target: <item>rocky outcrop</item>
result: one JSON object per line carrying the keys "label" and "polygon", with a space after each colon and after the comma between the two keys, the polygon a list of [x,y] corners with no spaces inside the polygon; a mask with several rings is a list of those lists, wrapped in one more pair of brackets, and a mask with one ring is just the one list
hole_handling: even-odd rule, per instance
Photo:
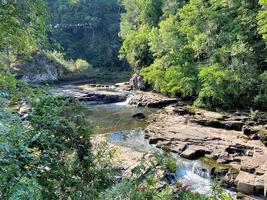
{"label": "rocky outcrop", "polygon": [[[150,124],[145,131],[146,137],[150,143],[161,149],[167,149],[178,154],[183,157],[189,159],[197,159],[202,157],[206,157],[215,161],[220,164],[226,164],[240,172],[233,176],[226,171],[225,176],[225,180],[229,186],[237,188],[238,191],[250,194],[266,194],[267,186],[267,149],[264,144],[260,139],[254,140],[244,134],[244,128],[248,123],[250,117],[224,113],[209,112],[197,109],[192,109],[182,106],[171,105],[163,109],[152,117]],[[260,133],[263,135],[262,125]]]}
{"label": "rocky outcrop", "polygon": [[122,102],[126,101],[127,97],[128,96],[124,93],[113,91],[103,90],[100,86],[98,91],[96,88],[86,89],[80,88],[77,86],[62,86],[64,87],[59,87],[51,91],[56,95],[72,98],[77,99],[81,101],[88,102],[92,104],[102,104],[115,103]]}
{"label": "rocky outcrop", "polygon": [[237,186],[237,190],[240,192],[247,194],[262,194],[266,196],[267,196],[266,192],[267,176],[267,175],[258,176],[250,173],[241,171],[238,175],[236,179]]}
{"label": "rocky outcrop", "polygon": [[13,72],[17,75],[17,77],[22,79],[29,83],[35,84],[39,83],[50,82],[58,81],[60,78],[64,76],[66,70],[65,70],[63,65],[58,62],[54,61],[53,61],[46,56],[44,52],[36,52],[31,55],[31,58],[27,60],[23,59],[18,59],[18,61],[17,62],[12,64],[12,68]]}
{"label": "rocky outcrop", "polygon": [[162,108],[164,107],[178,102],[178,100],[173,98],[169,98],[162,95],[151,92],[137,92],[130,101],[129,104],[132,105],[140,107],[160,108]]}
{"label": "rocky outcrop", "polygon": [[150,88],[149,86],[141,76],[136,73],[135,73],[130,80],[129,85],[132,90],[137,90],[146,91]]}

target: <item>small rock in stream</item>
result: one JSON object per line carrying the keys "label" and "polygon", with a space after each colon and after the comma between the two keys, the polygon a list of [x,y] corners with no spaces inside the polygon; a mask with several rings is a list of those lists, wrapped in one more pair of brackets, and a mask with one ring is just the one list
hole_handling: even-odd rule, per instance
{"label": "small rock in stream", "polygon": [[134,114],[132,117],[135,119],[144,119],[147,117],[142,113],[136,113],[138,114]]}

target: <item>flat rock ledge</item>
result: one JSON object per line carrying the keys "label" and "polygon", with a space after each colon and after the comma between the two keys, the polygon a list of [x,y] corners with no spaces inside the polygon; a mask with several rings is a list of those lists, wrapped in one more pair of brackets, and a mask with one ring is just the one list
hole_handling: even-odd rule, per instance
{"label": "flat rock ledge", "polygon": [[178,102],[178,100],[174,98],[169,98],[159,94],[151,92],[144,92],[138,91],[138,93],[137,91],[131,100],[130,100],[129,104],[132,105],[140,107],[160,108],[162,108],[169,105],[174,104]]}
{"label": "flat rock ledge", "polygon": [[113,90],[108,91],[108,89],[105,85],[105,87],[97,87],[87,88],[83,88],[76,86],[66,86],[58,88],[57,88],[52,91],[56,95],[77,99],[81,101],[87,102],[95,104],[103,104],[114,103],[123,102],[127,100],[127,96],[126,94],[122,92],[112,91]]}
{"label": "flat rock ledge", "polygon": [[149,142],[159,148],[171,151],[178,154],[182,157],[189,159],[197,159],[204,157],[236,170],[229,170],[222,174],[222,178],[228,188],[240,192],[251,195],[261,195],[267,197],[267,149],[264,142],[259,137],[251,138],[246,129],[247,126],[251,126],[251,130],[255,125],[260,133],[265,135],[267,127],[261,122],[251,122],[251,119],[245,116],[225,114],[200,110],[191,110],[183,106],[175,105],[171,105],[161,110],[152,117],[149,125],[145,130],[145,136]]}

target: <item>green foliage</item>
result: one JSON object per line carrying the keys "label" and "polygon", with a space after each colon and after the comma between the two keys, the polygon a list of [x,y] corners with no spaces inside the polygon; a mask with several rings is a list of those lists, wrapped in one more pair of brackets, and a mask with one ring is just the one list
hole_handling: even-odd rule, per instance
{"label": "green foliage", "polygon": [[132,31],[137,31],[143,26],[141,25],[145,25],[149,27],[153,26],[157,24],[161,15],[161,10],[160,8],[162,4],[162,0],[121,0],[121,4],[127,12],[123,13],[121,17],[121,24],[120,35],[122,38],[126,38],[128,33]]}
{"label": "green foliage", "polygon": [[207,67],[203,68],[199,73],[199,79],[201,83],[201,89],[199,93],[197,101],[194,103],[198,106],[206,106],[211,107],[214,105],[221,107],[225,105],[229,105],[231,102],[231,98],[230,100],[229,95],[227,92],[227,86],[229,86],[229,81],[230,73],[228,73],[222,68],[217,64]]}
{"label": "green foliage", "polygon": [[261,9],[258,14],[258,22],[259,28],[258,26],[259,31],[263,36],[263,37],[267,42],[267,1],[265,0],[260,0],[259,2],[262,7],[261,8]]}
{"label": "green foliage", "polygon": [[[38,184],[32,183],[26,181],[27,177],[28,176],[24,176],[26,163],[30,162],[35,163],[36,160],[27,147],[29,142],[31,138],[31,134],[27,133],[20,120],[18,116],[10,114],[5,110],[1,108],[0,113],[0,161],[1,165],[0,176],[0,195],[1,199],[11,199],[12,196],[14,200],[15,199],[24,194],[27,193],[27,196],[34,198],[36,197],[32,190],[38,190]],[[18,190],[18,194],[14,193]],[[32,186],[28,187],[28,184]]]}
{"label": "green foliage", "polygon": [[7,1],[2,1],[0,7],[0,16],[1,14],[0,23],[0,46],[3,50],[3,48],[7,51],[16,51],[26,53],[28,53],[38,48],[40,44],[43,44],[46,34],[47,27],[46,24],[46,16],[47,18],[46,6],[42,0],[31,0],[17,1],[9,0]]}
{"label": "green foliage", "polygon": [[128,32],[127,35],[126,39],[125,39],[122,47],[120,53],[120,57],[123,58],[127,58],[128,62],[137,70],[141,70],[141,67],[150,65],[152,61],[152,54],[149,48],[149,46],[147,36],[149,32],[149,29],[145,27],[146,28],[144,28],[138,32]]}
{"label": "green foliage", "polygon": [[262,107],[266,109],[267,107],[267,103],[266,105],[267,99],[267,73],[265,70],[265,72],[261,74],[259,78],[260,82],[259,89],[260,87],[260,91],[259,93],[255,98],[254,100],[256,104],[258,107]]}
{"label": "green foliage", "polygon": [[32,90],[30,89],[29,88],[25,82],[21,81],[17,81],[14,76],[9,73],[0,73],[0,98],[1,96],[9,100],[11,104],[17,104],[19,100],[20,100],[24,97],[33,95],[32,94]]}
{"label": "green foliage", "polygon": [[86,61],[81,59],[77,59],[75,62],[76,70],[80,72],[86,71],[87,70],[91,68],[91,65]]}
{"label": "green foliage", "polygon": [[[45,90],[33,90],[28,88],[32,95],[26,98],[25,94],[21,96],[31,108],[25,122],[22,122],[16,114],[12,114],[2,107],[0,111],[0,160],[1,164],[0,177],[0,195],[1,199],[50,199],[60,198],[65,199],[69,198],[78,199],[97,199],[100,192],[104,190],[114,183],[115,174],[111,162],[113,153],[108,150],[106,144],[101,144],[93,148],[90,141],[90,135],[93,129],[85,116],[84,107],[78,102],[71,100],[52,96]],[[17,94],[13,91],[19,92],[23,91],[14,78],[11,76],[7,78],[9,87],[5,87],[10,99]]]}
{"label": "green foliage", "polygon": [[47,51],[46,53],[45,51],[45,56],[51,60],[49,61],[53,61],[57,63],[58,63],[63,66],[63,67],[67,73],[72,73],[74,76],[76,72],[78,74],[85,73],[85,74],[87,73],[89,74],[92,69],[91,65],[85,60],[79,59],[75,60],[77,61],[70,60],[66,60],[63,53],[56,51]]}
{"label": "green foliage", "polygon": [[[164,1],[159,5],[154,1],[155,5],[159,6],[160,12],[153,8],[154,14],[159,14],[158,23],[149,23],[150,18],[148,15],[145,20],[140,20],[141,14],[146,6],[133,9],[129,8],[132,4],[126,0],[122,2],[127,12],[122,16],[121,29],[121,35],[124,40],[122,48],[124,55],[132,66],[142,68],[141,73],[146,80],[153,85],[156,90],[172,96],[192,97],[196,100],[194,105],[209,107],[209,108],[218,107],[226,108],[252,106],[258,106],[266,104],[265,91],[262,86],[265,81],[262,74],[266,71],[266,43],[265,39],[266,17],[266,1],[262,0],[258,2],[252,1],[247,2],[239,1],[212,1],[208,2],[203,0],[182,1],[174,0]],[[131,53],[146,44],[146,51],[138,51],[138,54]],[[144,43],[139,42],[140,37],[132,37],[141,33]],[[149,63],[138,60],[136,55],[142,60],[149,58]],[[142,34],[144,28],[148,31]]]}
{"label": "green foliage", "polygon": [[81,59],[90,61],[93,67],[118,68],[126,68],[128,65],[124,62],[120,62],[117,55],[122,42],[118,36],[119,28],[120,15],[122,11],[121,7],[118,5],[117,0],[63,0],[45,0],[48,4],[48,10],[51,15],[50,20],[53,27],[51,32],[50,39],[53,43],[52,48],[57,50],[62,51],[66,54],[66,58],[75,60],[81,58]]}

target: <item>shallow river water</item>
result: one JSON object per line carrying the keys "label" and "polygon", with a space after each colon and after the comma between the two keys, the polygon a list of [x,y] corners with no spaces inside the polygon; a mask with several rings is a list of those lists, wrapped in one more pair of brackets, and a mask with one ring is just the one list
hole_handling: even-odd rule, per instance
{"label": "shallow river water", "polygon": [[[88,118],[95,127],[95,134],[108,134],[108,139],[111,143],[132,148],[134,151],[151,152],[149,153],[157,152],[162,151],[150,145],[144,137],[144,130],[147,125],[147,121],[145,120],[134,119],[133,115],[138,113],[142,113],[148,118],[150,114],[156,113],[157,109],[135,107],[128,105],[130,99],[131,94],[129,94],[129,98],[126,102],[110,104],[105,104],[97,105],[87,104],[88,112]],[[204,166],[200,161],[192,161],[186,160],[182,158],[177,155],[173,154],[177,161],[177,169],[174,175],[174,182],[177,181],[184,185],[190,186],[191,190],[198,193],[203,194],[211,194],[211,190],[212,180],[210,176],[210,170],[208,166]]]}

